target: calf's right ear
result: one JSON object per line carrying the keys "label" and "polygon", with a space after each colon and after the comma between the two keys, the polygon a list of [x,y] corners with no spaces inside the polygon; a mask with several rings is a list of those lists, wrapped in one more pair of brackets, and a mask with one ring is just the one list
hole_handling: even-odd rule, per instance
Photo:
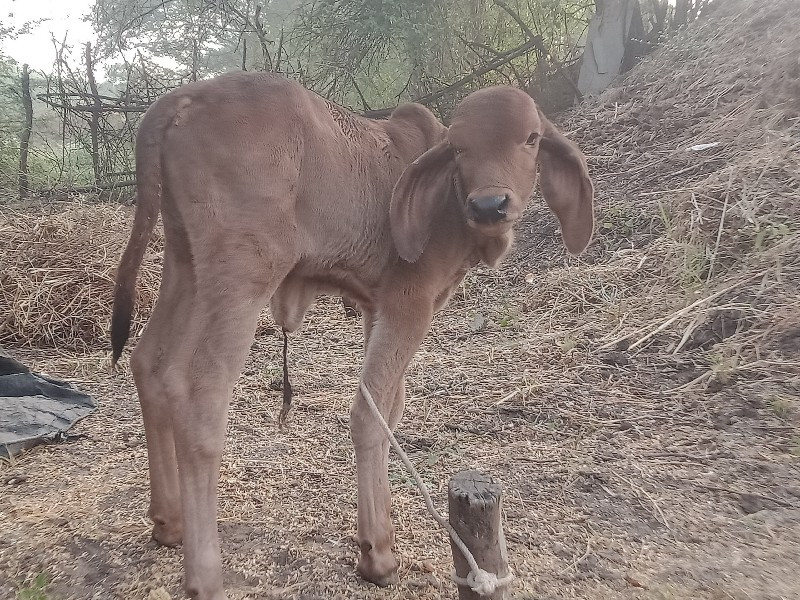
{"label": "calf's right ear", "polygon": [[430,237],[433,224],[442,208],[453,193],[453,179],[455,167],[454,152],[447,141],[438,144],[427,151],[406,168],[393,189],[390,208],[390,225],[395,246],[401,258],[412,263],[417,261]]}

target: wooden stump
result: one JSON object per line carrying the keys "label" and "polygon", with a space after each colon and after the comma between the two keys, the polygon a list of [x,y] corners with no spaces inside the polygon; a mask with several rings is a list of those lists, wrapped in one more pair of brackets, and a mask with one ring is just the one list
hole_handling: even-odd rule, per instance
{"label": "wooden stump", "polygon": [[[490,476],[473,470],[458,472],[449,482],[449,522],[472,553],[479,567],[502,578],[508,574],[507,550],[502,529],[501,514],[501,483]],[[510,585],[500,586],[489,596],[481,596],[465,585],[458,585],[459,600],[505,600],[510,597]],[[459,549],[451,540],[451,545],[456,573],[459,578],[466,578],[470,571],[469,565]]]}

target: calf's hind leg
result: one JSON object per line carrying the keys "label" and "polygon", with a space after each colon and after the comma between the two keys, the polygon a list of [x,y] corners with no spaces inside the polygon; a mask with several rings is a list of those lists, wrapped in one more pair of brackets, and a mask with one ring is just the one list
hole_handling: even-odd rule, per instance
{"label": "calf's hind leg", "polygon": [[153,522],[153,538],[162,545],[175,546],[182,542],[183,528],[180,491],[173,433],[172,411],[165,384],[164,357],[172,355],[176,350],[174,344],[187,325],[181,317],[187,313],[187,296],[181,293],[181,289],[191,286],[191,279],[181,278],[181,271],[168,253],[165,257],[164,274],[158,299],[148,324],[139,342],[131,354],[131,367],[139,397],[146,435],[150,481],[150,503],[148,515]]}
{"label": "calf's hind leg", "polygon": [[[230,398],[253,338],[259,312],[293,263],[285,251],[273,247],[254,234],[248,238],[244,231],[241,238],[216,238],[192,245],[199,250],[182,267],[180,298],[166,296],[158,323],[173,320],[173,326],[149,334],[151,341],[145,340],[145,349],[157,373],[162,395],[155,401],[145,393],[143,405],[150,414],[148,432],[159,439],[160,429],[154,422],[156,416],[166,419],[172,435],[182,518],[185,582],[187,594],[195,600],[224,600],[219,540],[217,530],[217,488]],[[161,454],[150,462],[172,467],[171,456],[157,442],[152,445]],[[258,239],[260,243],[244,244],[241,239]],[[166,489],[174,485],[171,479]]]}

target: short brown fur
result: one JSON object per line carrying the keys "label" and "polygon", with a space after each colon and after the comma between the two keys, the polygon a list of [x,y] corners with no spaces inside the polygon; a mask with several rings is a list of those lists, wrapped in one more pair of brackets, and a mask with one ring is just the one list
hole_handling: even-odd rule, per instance
{"label": "short brown fur", "polygon": [[[509,251],[514,221],[518,220],[534,188],[538,156],[542,157],[541,187],[547,202],[560,220],[567,250],[579,254],[590,241],[593,227],[592,186],[582,153],[547,121],[524,92],[508,87],[494,87],[471,94],[457,108],[449,131],[424,106],[409,104],[398,107],[388,121],[375,122],[354,115],[290,81],[273,75],[237,73],[186,86],[164,96],[146,113],[137,138],[138,200],[132,234],[119,268],[112,322],[113,361],[118,360],[128,336],[137,272],[160,211],[165,229],[164,272],[159,297],[150,321],[130,359],[141,403],[147,437],[154,539],[168,545],[184,544],[185,587],[192,599],[224,600],[216,518],[217,486],[229,401],[255,332],[258,314],[267,302],[278,325],[288,331],[299,329],[307,309],[319,293],[341,294],[355,301],[363,313],[366,351],[362,377],[392,429],[404,411],[404,372],[429,328],[434,312],[443,306],[468,269],[481,261],[494,266]],[[351,433],[357,458],[359,573],[382,586],[396,579],[388,477],[388,443],[357,390],[351,413]],[[475,215],[475,206],[503,200],[488,222]]]}

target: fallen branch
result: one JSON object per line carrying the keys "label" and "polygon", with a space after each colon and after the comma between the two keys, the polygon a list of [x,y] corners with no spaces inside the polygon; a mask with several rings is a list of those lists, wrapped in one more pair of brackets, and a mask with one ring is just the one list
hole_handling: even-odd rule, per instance
{"label": "fallen branch", "polygon": [[541,57],[547,58],[555,68],[558,74],[561,75],[570,86],[573,92],[579,101],[583,100],[583,95],[576,84],[564,69],[562,63],[553,57],[547,49],[541,36],[535,34],[527,25],[518,13],[501,0],[494,0],[494,4],[506,12],[519,26],[529,40],[535,44],[535,48],[539,51]]}
{"label": "fallen branch", "polygon": [[116,182],[100,183],[95,185],[66,188],[55,188],[47,191],[46,194],[51,195],[59,194],[82,193],[88,193],[106,190],[118,189],[119,188],[134,186],[136,185],[136,179],[130,179]]}
{"label": "fallen branch", "polygon": [[[502,54],[497,58],[456,81],[436,91],[411,100],[422,105],[428,105],[472,82],[473,80],[502,66],[514,59],[525,54],[537,46],[538,40],[528,40],[527,42],[507,52]],[[395,107],[366,111],[361,114],[369,118],[384,118],[390,115]]]}
{"label": "fallen branch", "polygon": [[[721,296],[726,293],[764,274],[759,272],[745,279],[736,282],[709,296],[699,299],[691,304],[679,310],[653,330],[648,333],[628,346],[627,350],[631,350],[647,341],[668,327],[680,318],[690,313],[694,309]],[[646,328],[641,328],[634,332],[620,337],[600,346],[597,350],[600,351],[611,348],[635,334],[641,334]]]}

